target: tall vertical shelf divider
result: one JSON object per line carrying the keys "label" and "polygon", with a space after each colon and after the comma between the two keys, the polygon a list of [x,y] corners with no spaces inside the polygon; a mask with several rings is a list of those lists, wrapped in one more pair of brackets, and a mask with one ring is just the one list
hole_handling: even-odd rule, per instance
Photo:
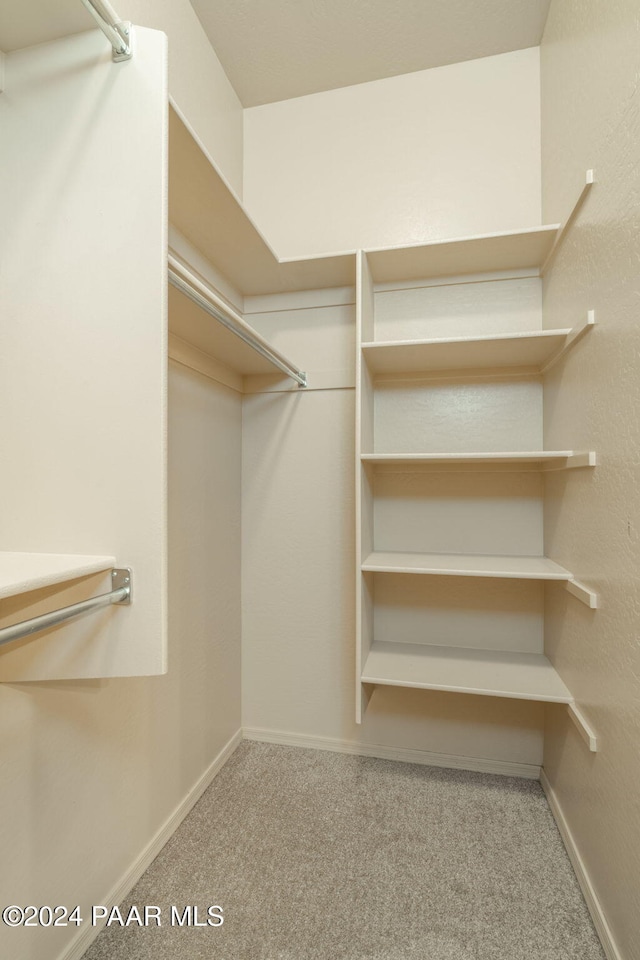
{"label": "tall vertical shelf divider", "polygon": [[563,234],[559,224],[512,233],[481,236],[401,248],[359,252],[357,264],[356,478],[356,626],[356,720],[360,723],[377,684],[573,704],[573,697],[543,651],[543,582],[562,581],[573,595],[594,607],[594,595],[575,580],[572,573],[542,554],[542,472],[596,465],[593,451],[542,449],[542,375],[593,324],[593,315],[573,328],[542,330],[539,273]]}

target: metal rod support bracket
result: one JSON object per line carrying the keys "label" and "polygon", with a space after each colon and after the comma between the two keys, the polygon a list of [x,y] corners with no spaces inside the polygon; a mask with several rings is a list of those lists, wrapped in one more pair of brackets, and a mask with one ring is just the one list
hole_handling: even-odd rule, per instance
{"label": "metal rod support bracket", "polygon": [[114,63],[131,59],[133,54],[133,34],[131,22],[120,20],[115,12],[111,7],[107,0],[80,0],[93,17],[99,27],[112,45]]}
{"label": "metal rod support bracket", "polygon": [[77,617],[113,605],[130,605],[132,600],[132,572],[130,568],[117,568],[112,571],[112,583],[113,589],[108,593],[79,602],[58,610],[24,621],[0,629],[0,647],[18,640],[29,638],[35,634],[59,625]]}
{"label": "metal rod support bracket", "polygon": [[112,572],[112,585],[114,591],[123,589],[127,591],[126,595],[121,600],[113,601],[121,604],[130,605],[132,601],[132,572],[130,568],[114,568]]}
{"label": "metal rod support bracket", "polygon": [[133,55],[133,42],[132,25],[130,21],[120,21],[115,24],[115,29],[122,39],[123,49],[115,45],[113,47],[113,61],[118,62],[131,59]]}

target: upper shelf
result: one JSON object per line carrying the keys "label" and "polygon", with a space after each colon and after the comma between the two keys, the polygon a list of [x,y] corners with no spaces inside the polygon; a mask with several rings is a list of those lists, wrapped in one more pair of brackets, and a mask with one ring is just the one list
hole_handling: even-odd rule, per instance
{"label": "upper shelf", "polygon": [[532,373],[540,373],[556,355],[565,349],[573,333],[572,328],[551,330],[542,330],[476,337],[443,338],[424,340],[366,342],[362,344],[363,355],[370,370],[379,374],[402,373],[426,373],[432,371],[460,369],[515,368]]}
{"label": "upper shelf", "polygon": [[404,280],[420,279],[521,269],[541,269],[554,245],[560,229],[559,223],[525,230],[432,241],[424,244],[367,251],[367,258],[374,282],[383,283]]}
{"label": "upper shelf", "polygon": [[22,553],[1,552],[0,557],[0,598],[5,598],[69,581],[113,568],[116,562],[114,557],[100,556]]}
{"label": "upper shelf", "polygon": [[242,294],[253,295],[342,286],[352,286],[355,282],[355,252],[280,262],[229,186],[218,172],[210,157],[172,106],[169,125],[169,220],[195,247],[229,279]]}

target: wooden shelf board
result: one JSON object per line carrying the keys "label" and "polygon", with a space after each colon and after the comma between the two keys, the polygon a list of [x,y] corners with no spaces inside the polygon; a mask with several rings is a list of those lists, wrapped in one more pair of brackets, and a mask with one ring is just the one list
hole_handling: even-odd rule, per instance
{"label": "wooden shelf board", "polygon": [[572,703],[573,697],[545,655],[520,653],[381,641],[374,644],[367,657],[362,671],[361,682],[367,683],[427,689],[549,702]]}
{"label": "wooden shelf board", "polygon": [[427,372],[433,370],[478,369],[512,367],[531,368],[532,372],[540,372],[553,356],[563,349],[572,330],[568,329],[530,331],[505,335],[493,335],[481,337],[464,337],[448,339],[416,340],[381,342],[366,342],[362,344],[363,355],[370,370],[378,374]]}
{"label": "wooden shelf board", "polygon": [[406,467],[428,465],[439,466],[466,464],[514,464],[533,464],[541,468],[568,469],[580,466],[595,466],[595,454],[591,452],[561,451],[515,451],[513,452],[485,452],[398,454],[385,454],[377,453],[363,454],[361,458],[362,462],[377,465],[402,466]]}
{"label": "wooden shelf board", "polygon": [[443,554],[431,554],[396,552],[379,552],[375,551],[366,557],[362,565],[362,571],[416,574],[547,580],[572,580],[572,574],[567,570],[546,557],[516,556],[495,556]]}
{"label": "wooden shelf board", "polygon": [[374,282],[381,283],[444,276],[450,276],[519,269],[539,269],[545,261],[553,245],[559,230],[559,224],[553,224],[525,230],[429,242],[412,246],[370,250],[366,251]]}
{"label": "wooden shelf board", "polygon": [[113,568],[116,562],[114,557],[99,556],[22,553],[0,552],[0,598],[5,598],[83,577]]}
{"label": "wooden shelf board", "polygon": [[355,251],[299,260],[280,261],[252,221],[238,198],[217,170],[211,159],[176,111],[171,106],[169,128],[169,221],[246,296],[300,290],[355,285]]}

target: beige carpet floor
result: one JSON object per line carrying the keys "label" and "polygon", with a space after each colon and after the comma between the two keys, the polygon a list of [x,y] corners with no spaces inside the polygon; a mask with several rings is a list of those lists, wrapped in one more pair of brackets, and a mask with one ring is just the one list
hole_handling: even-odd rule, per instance
{"label": "beige carpet floor", "polygon": [[[163,927],[104,929],[83,960],[603,960],[604,956],[541,787],[537,782],[273,745],[244,742],[121,906],[123,916],[131,905],[161,905]],[[223,926],[190,927],[170,926],[170,908],[197,905],[201,924],[210,904],[224,907]]]}

